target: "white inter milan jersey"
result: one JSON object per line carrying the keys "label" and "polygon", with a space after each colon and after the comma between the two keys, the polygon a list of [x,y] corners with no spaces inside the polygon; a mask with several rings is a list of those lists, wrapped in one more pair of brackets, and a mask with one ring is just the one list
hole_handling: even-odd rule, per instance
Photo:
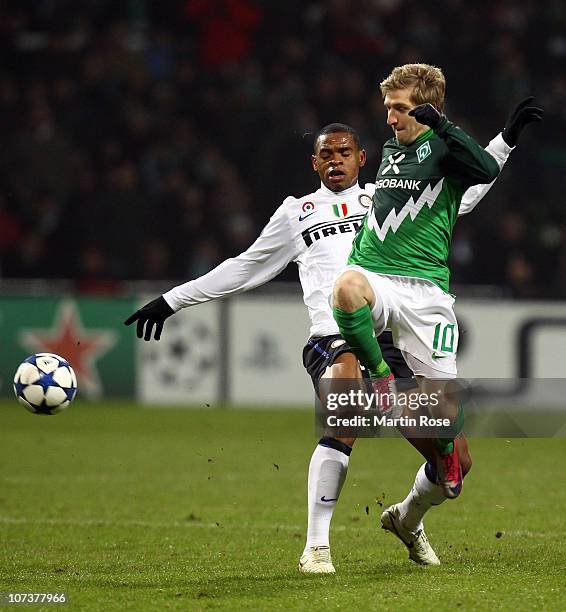
{"label": "white inter milan jersey", "polygon": [[[287,197],[271,218],[255,242],[243,253],[222,263],[206,275],[178,286],[164,294],[164,298],[174,311],[208,301],[241,293],[262,285],[276,276],[292,261],[298,265],[304,300],[311,321],[310,336],[338,335],[339,331],[333,318],[330,300],[335,279],[345,267],[354,237],[362,225],[363,219],[371,206],[375,185],[371,183],[362,187],[357,184],[341,192],[334,192],[322,185],[314,192],[301,197]],[[463,196],[459,214],[469,213],[488,191],[491,185],[479,185],[469,189]],[[502,167],[511,151],[499,134],[487,148]]]}
{"label": "white inter milan jersey", "polygon": [[374,185],[370,183],[365,190],[357,184],[339,193],[335,193],[323,185],[316,191],[299,198],[288,196],[271,218],[256,241],[245,252],[234,258],[228,259],[206,275],[175,288],[163,296],[174,310],[224,296],[233,295],[260,286],[276,276],[291,262],[296,262],[303,291],[303,296],[311,321],[311,335],[320,336],[339,333],[328,301],[336,276],[345,267],[354,236],[361,227],[363,219],[371,205]]}

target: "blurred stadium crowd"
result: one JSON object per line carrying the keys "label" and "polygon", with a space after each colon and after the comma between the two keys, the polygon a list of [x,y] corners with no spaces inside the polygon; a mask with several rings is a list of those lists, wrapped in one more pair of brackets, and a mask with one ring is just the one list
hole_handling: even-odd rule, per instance
{"label": "blurred stadium crowd", "polygon": [[[507,114],[520,99],[532,93],[547,113],[543,124],[528,129],[490,196],[474,213],[457,224],[452,246],[453,283],[497,285],[516,297],[566,297],[566,71],[566,4],[561,0],[490,1],[444,0],[287,0],[283,3],[254,0],[80,0],[39,0],[24,2],[4,0],[0,5],[0,117],[3,144],[0,150],[0,277],[73,278],[81,289],[113,289],[121,279],[188,279],[204,273],[225,258],[246,249],[284,196],[305,194],[319,185],[309,161],[314,130],[328,123],[341,120],[358,128],[369,156],[361,182],[373,181],[382,142],[390,137],[377,85],[396,64],[420,60],[442,66],[447,78],[447,115],[485,144],[503,128]],[[281,277],[295,279],[292,270]]]}

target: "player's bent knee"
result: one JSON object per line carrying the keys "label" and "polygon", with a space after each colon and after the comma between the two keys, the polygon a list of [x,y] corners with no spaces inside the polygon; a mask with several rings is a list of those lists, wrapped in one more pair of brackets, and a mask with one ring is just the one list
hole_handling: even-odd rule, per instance
{"label": "player's bent knee", "polygon": [[371,289],[367,280],[362,274],[354,270],[349,270],[340,275],[335,283],[333,291],[333,306],[346,311],[353,311],[363,307],[369,302],[368,295]]}

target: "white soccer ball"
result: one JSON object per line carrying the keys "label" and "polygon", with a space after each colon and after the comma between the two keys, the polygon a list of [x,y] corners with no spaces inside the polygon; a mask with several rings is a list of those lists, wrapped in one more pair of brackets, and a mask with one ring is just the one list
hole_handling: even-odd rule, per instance
{"label": "white soccer ball", "polygon": [[26,409],[35,414],[53,415],[66,408],[74,398],[77,391],[77,383],[76,376],[71,366],[64,358],[52,353],[38,353],[27,358],[21,363],[16,372],[14,379],[14,392],[19,402],[23,404]]}

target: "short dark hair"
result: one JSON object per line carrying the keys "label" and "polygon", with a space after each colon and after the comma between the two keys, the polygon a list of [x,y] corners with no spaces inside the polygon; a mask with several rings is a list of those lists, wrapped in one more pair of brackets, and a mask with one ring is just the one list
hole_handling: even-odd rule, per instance
{"label": "short dark hair", "polygon": [[316,132],[314,138],[313,143],[313,147],[316,153],[316,146],[319,138],[324,135],[329,134],[335,133],[342,132],[350,133],[354,141],[359,149],[361,149],[361,144],[358,132],[353,128],[347,124],[339,123],[332,123],[323,127]]}

